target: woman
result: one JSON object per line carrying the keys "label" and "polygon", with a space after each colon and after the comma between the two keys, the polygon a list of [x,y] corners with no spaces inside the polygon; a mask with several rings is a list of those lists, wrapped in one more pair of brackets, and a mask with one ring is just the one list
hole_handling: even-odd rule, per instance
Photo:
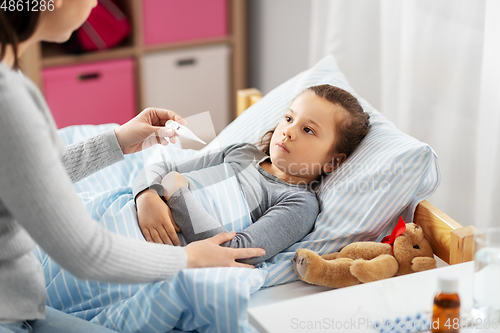
{"label": "woman", "polygon": [[72,183],[122,159],[123,155],[139,151],[156,143],[167,144],[164,136],[173,137],[163,126],[168,119],[184,122],[180,117],[171,111],[149,108],[124,125],[89,139],[85,142],[65,147],[57,134],[54,121],[39,90],[18,71],[18,57],[32,44],[40,41],[63,42],[85,21],[93,7],[97,4],[96,0],[53,0],[53,6],[42,12],[17,11],[8,7],[0,11],[0,205],[0,332],[68,332],[104,332],[109,330],[65,314],[45,306],[45,287],[43,269],[31,251],[37,243],[64,268],[79,278],[122,283],[144,283],[165,279],[185,268],[213,266],[231,266],[252,267],[234,260],[263,255],[263,249],[232,249],[220,247],[220,244],[233,238],[235,233],[227,233],[202,241],[193,243],[183,248],[137,241],[107,232],[91,219],[73,188]]}

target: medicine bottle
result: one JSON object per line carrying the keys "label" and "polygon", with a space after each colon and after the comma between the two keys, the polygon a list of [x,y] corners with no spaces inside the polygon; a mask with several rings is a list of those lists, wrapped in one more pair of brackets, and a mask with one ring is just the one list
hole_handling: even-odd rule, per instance
{"label": "medicine bottle", "polygon": [[438,286],[439,290],[434,299],[431,326],[431,332],[436,333],[454,333],[460,331],[460,299],[457,292],[458,288],[458,281],[456,277],[450,276],[439,276]]}

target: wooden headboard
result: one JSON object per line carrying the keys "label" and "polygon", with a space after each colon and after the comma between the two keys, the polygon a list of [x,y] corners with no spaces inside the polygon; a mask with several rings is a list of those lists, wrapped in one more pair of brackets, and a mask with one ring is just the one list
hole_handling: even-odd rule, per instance
{"label": "wooden headboard", "polygon": [[[434,254],[449,264],[454,264],[473,260],[474,254],[474,235],[478,230],[472,226],[464,227],[427,201],[423,201],[417,207],[414,216],[414,222],[422,228],[426,237],[429,241],[433,250]],[[254,88],[237,90],[237,117],[249,107],[263,98],[261,92]]]}

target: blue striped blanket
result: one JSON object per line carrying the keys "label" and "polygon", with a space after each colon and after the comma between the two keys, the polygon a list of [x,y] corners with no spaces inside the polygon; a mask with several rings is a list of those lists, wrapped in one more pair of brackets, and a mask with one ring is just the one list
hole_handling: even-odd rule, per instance
{"label": "blue striped blanket", "polygon": [[[116,284],[79,280],[62,268],[40,248],[36,248],[35,253],[44,266],[47,295],[47,305],[92,322],[123,332],[167,332],[173,330],[211,332],[249,332],[253,331],[246,318],[246,312],[251,293],[259,289],[263,284],[268,273],[266,269],[230,268],[213,268],[184,270],[169,280],[147,284]],[[138,225],[131,187],[136,175],[143,167],[144,163],[151,163],[162,155],[177,159],[196,153],[195,151],[179,149],[175,144],[167,147],[157,146],[141,153],[126,156],[125,161],[113,165],[90,176],[74,185],[92,218],[108,231],[144,240]],[[102,125],[98,126],[78,126],[65,128],[59,132],[66,144],[79,141],[109,128],[114,125]],[[243,230],[252,221],[248,220],[247,224],[225,224],[226,229]],[[180,236],[181,242],[185,244],[185,240]],[[199,195],[202,191],[193,191]]]}

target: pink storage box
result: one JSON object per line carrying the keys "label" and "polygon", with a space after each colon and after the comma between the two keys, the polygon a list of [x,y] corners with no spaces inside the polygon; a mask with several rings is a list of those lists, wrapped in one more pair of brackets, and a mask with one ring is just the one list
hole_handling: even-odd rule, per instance
{"label": "pink storage box", "polygon": [[228,34],[228,5],[227,0],[143,0],[144,44],[149,45],[196,39],[224,36]]}
{"label": "pink storage box", "polygon": [[49,68],[43,70],[43,76],[45,97],[58,127],[62,128],[70,125],[114,123],[123,124],[136,115],[134,73],[134,63],[132,59],[120,59],[116,60],[63,67]]}

